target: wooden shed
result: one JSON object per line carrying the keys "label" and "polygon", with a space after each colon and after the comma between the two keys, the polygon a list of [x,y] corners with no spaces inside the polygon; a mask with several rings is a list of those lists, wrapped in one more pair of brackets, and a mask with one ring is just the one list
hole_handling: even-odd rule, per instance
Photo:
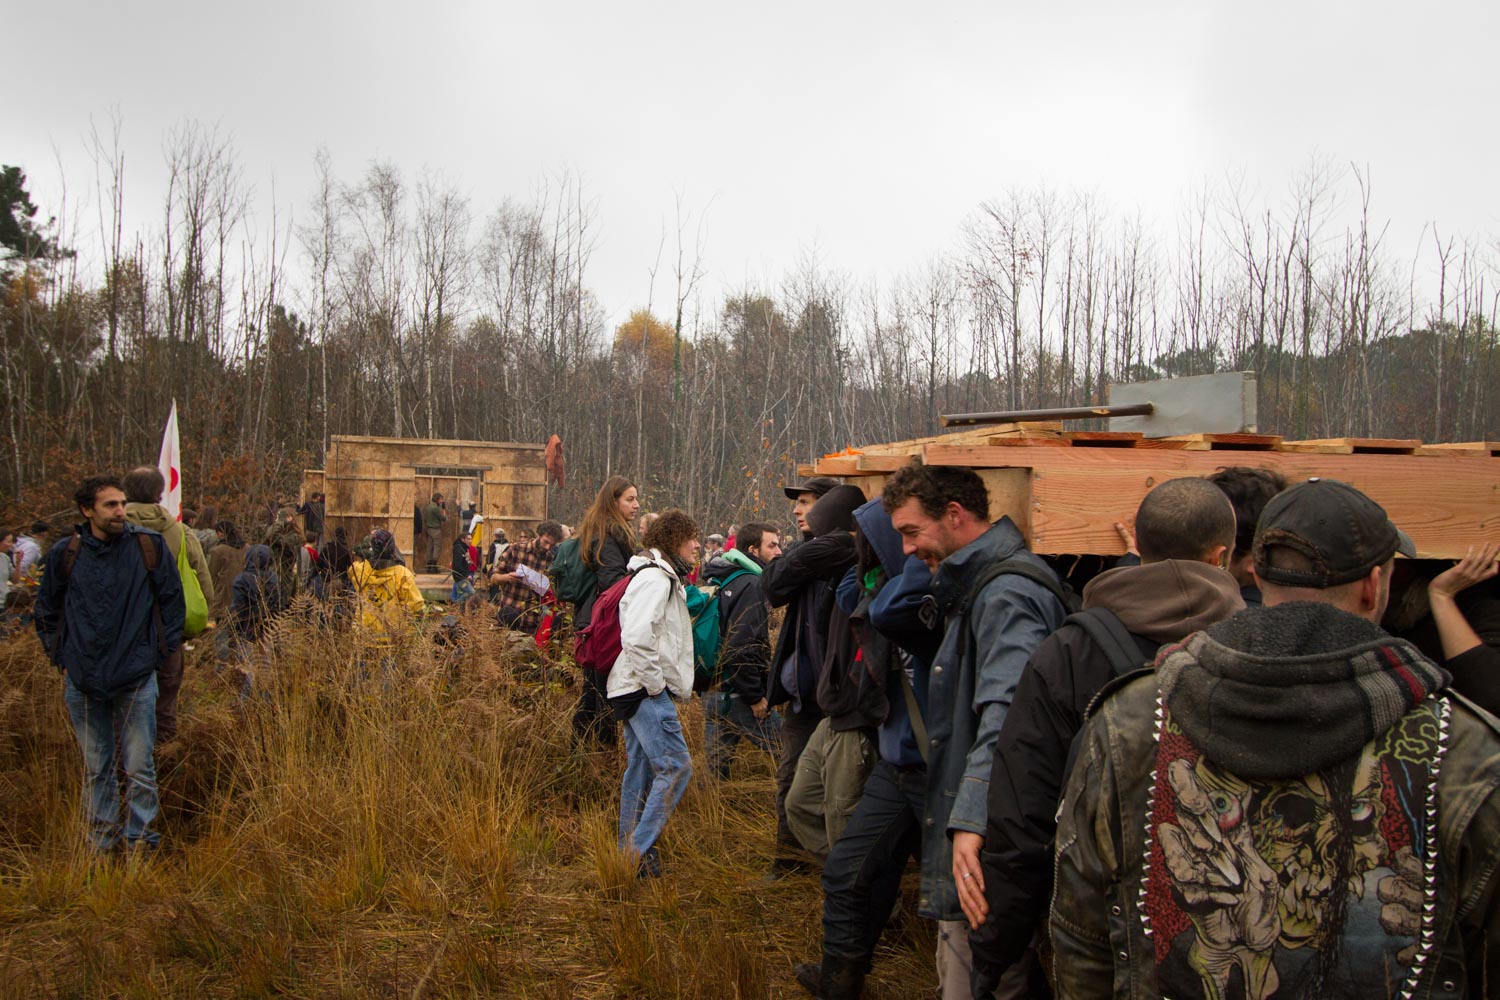
{"label": "wooden shed", "polygon": [[543,444],[352,436],[333,436],[322,469],[304,472],[303,499],[318,491],[325,493],[327,533],[344,526],[351,544],[377,528],[391,529],[402,552],[410,561],[413,555],[414,510],[437,492],[449,500],[449,515],[444,525],[442,552],[446,553],[459,527],[458,511],[473,502],[488,524],[504,527],[513,539],[517,528],[534,527],[548,516],[548,496]]}
{"label": "wooden shed", "polygon": [[936,436],[846,450],[799,467],[799,474],[845,476],[872,497],[880,493],[888,475],[918,457],[927,464],[972,467],[987,482],[993,520],[1008,514],[1022,530],[1034,552],[1050,555],[1120,555],[1125,550],[1113,524],[1131,522],[1141,501],[1154,485],[1170,478],[1208,475],[1225,466],[1263,466],[1279,471],[1292,483],[1313,476],[1345,480],[1375,499],[1412,538],[1422,558],[1461,558],[1472,544],[1500,536],[1500,441],[1426,445],[1416,440],[1346,438],[1298,441],[1257,434],[1201,434],[1149,440],[1138,433],[1066,432],[1059,423],[981,426]]}

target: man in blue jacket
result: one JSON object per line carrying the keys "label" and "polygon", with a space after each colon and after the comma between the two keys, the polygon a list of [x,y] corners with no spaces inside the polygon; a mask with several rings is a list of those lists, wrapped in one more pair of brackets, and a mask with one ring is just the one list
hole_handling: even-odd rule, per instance
{"label": "man in blue jacket", "polygon": [[923,559],[934,571],[933,595],[946,624],[942,644],[933,661],[926,692],[927,788],[923,835],[919,912],[939,922],[938,969],[944,997],[969,997],[971,963],[964,909],[984,902],[980,855],[988,812],[988,788],[996,742],[1020,677],[1035,648],[1067,617],[1066,595],[1050,566],[1028,551],[1022,534],[1007,515],[990,523],[988,491],[980,477],[969,469],[910,465],[891,477],[882,499],[904,541],[904,551]]}
{"label": "man in blue jacket", "polygon": [[[123,846],[155,848],[161,836],[149,828],[159,809],[153,752],[156,725],[157,669],[182,643],[185,608],[181,582],[161,534],[126,522],[126,496],[118,478],[94,477],[85,481],[74,496],[84,520],[73,535],[56,543],[45,556],[43,578],[36,602],[35,625],[49,657],[65,675],[65,700],[84,759],[84,803],[93,847],[104,852]],[[123,828],[115,759],[117,743],[122,753],[127,785]]]}
{"label": "man in blue jacket", "polygon": [[[970,996],[970,953],[962,903],[983,898],[979,852],[986,827],[989,779],[996,739],[1018,681],[1033,650],[1067,617],[1063,589],[1049,566],[1026,549],[1024,538],[1008,516],[990,523],[988,490],[977,474],[961,468],[907,466],[892,476],[881,499],[909,562],[870,608],[870,623],[913,654],[912,696],[891,694],[892,718],[902,705],[916,704],[915,717],[888,720],[881,733],[882,758],[825,869],[824,941],[821,967],[799,969],[799,980],[815,997],[857,998],[885,917],[892,870],[898,876],[903,853],[920,838],[920,914],[939,922],[938,969],[945,999]],[[934,652],[924,630],[941,624],[942,640]]]}

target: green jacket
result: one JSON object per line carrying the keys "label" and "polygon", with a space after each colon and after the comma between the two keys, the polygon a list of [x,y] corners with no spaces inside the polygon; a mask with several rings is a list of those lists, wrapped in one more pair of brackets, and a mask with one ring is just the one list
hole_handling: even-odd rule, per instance
{"label": "green jacket", "polygon": [[[1309,643],[1339,646],[1339,630],[1373,630],[1338,650],[1313,651],[1287,637],[1301,604],[1249,611],[1161,651],[1156,672],[1138,672],[1105,689],[1091,711],[1060,811],[1050,923],[1058,997],[1211,996],[1213,981],[1252,983],[1248,997],[1347,996],[1482,997],[1500,981],[1500,721],[1443,686],[1448,678],[1412,647],[1365,625],[1307,614]],[[1259,624],[1280,656],[1238,654],[1228,647]],[[1378,735],[1342,756],[1359,767],[1330,762],[1361,724]],[[1348,799],[1321,795],[1323,774],[1347,775]],[[1425,863],[1412,864],[1412,849],[1425,843]],[[1412,892],[1403,911],[1396,904],[1404,883]],[[1338,800],[1351,820],[1340,826]],[[1261,727],[1256,739],[1233,736]]]}
{"label": "green jacket", "polygon": [[435,503],[429,502],[423,509],[424,527],[429,530],[441,528],[443,521],[443,512],[441,507]]}

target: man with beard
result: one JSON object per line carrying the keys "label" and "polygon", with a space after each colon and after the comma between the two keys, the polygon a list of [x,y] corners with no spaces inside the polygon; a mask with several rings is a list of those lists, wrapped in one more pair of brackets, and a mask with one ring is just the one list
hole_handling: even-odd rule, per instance
{"label": "man with beard", "polygon": [[[156,847],[161,836],[150,828],[159,808],[153,751],[157,722],[157,674],[170,654],[180,649],[185,611],[181,582],[161,534],[127,522],[125,490],[114,476],[86,479],[74,496],[84,521],[69,538],[57,542],[44,557],[44,575],[36,602],[35,625],[47,654],[65,675],[65,701],[84,760],[83,810],[90,824],[90,844],[97,851]],[[117,753],[126,780],[125,819],[122,826],[120,789],[116,767]]]}

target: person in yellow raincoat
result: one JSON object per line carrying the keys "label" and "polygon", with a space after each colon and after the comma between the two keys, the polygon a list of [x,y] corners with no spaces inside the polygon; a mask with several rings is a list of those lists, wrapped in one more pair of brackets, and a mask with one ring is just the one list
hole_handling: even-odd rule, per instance
{"label": "person in yellow raincoat", "polygon": [[378,646],[391,646],[397,635],[405,631],[412,617],[423,612],[425,602],[411,569],[402,561],[393,536],[388,530],[381,529],[373,533],[370,540],[371,555],[368,561],[356,561],[349,570],[350,585],[358,600],[357,628]]}

